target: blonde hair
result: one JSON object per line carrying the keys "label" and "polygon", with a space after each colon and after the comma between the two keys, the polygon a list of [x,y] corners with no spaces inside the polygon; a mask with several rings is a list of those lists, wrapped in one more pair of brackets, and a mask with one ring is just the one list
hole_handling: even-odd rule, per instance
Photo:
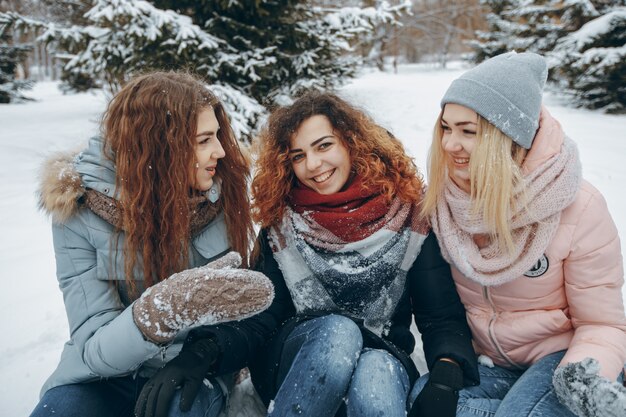
{"label": "blonde hair", "polygon": [[[521,165],[528,151],[518,145],[509,137],[478,114],[476,138],[477,144],[472,152],[469,164],[470,180],[470,196],[473,213],[480,213],[491,239],[497,243],[498,247],[506,249],[509,253],[513,253],[514,245],[510,221],[511,213],[518,208],[526,205],[526,198],[519,186],[524,180]],[[438,200],[442,198],[448,175],[448,163],[442,144],[443,130],[441,124],[442,110],[435,126],[428,159],[428,186],[422,207],[422,215],[429,216],[435,212]]]}

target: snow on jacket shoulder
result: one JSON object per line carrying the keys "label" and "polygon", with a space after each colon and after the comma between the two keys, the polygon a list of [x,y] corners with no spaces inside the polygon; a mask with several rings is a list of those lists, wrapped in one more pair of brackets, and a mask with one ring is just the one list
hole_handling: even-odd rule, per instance
{"label": "snow on jacket shoulder", "polygon": [[[129,374],[137,371],[148,376],[178,353],[186,336],[185,332],[181,333],[172,344],[165,348],[145,340],[133,321],[127,294],[123,289],[124,274],[123,233],[116,246],[110,239],[116,235],[113,227],[79,202],[86,188],[94,189],[111,197],[115,197],[115,171],[111,161],[102,155],[102,140],[93,137],[85,151],[77,155],[63,154],[51,159],[44,165],[40,187],[40,207],[52,217],[52,228],[59,286],[62,292],[70,329],[70,339],[65,345],[59,365],[43,386],[42,393],[55,386]],[[223,214],[220,214],[201,232],[193,239],[190,252],[190,267],[200,266],[228,250],[228,242]],[[144,287],[142,274],[139,270],[136,276],[139,288]],[[113,283],[116,279],[121,283],[119,292]]]}
{"label": "snow on jacket shoulder", "polygon": [[568,349],[562,363],[577,362],[586,357],[596,358],[601,366],[600,374],[614,380],[622,369],[626,359],[626,321],[621,289],[623,284],[623,263],[618,234],[603,197],[591,184],[584,180],[573,204],[563,211],[558,228],[544,255],[531,270],[514,280],[499,286],[484,287],[466,278],[453,267],[453,275],[462,301],[466,307],[477,353],[488,355],[499,365],[507,367],[526,367],[549,353]]}

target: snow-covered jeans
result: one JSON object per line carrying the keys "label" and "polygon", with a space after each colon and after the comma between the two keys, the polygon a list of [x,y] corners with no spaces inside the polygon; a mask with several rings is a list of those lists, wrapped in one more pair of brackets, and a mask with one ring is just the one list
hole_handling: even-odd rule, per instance
{"label": "snow-covered jeans", "polygon": [[[31,417],[86,417],[133,417],[136,399],[147,379],[128,376],[94,382],[64,385],[52,388],[46,392],[31,415]],[[170,406],[168,417],[217,417],[224,406],[225,399],[220,385],[212,380],[213,389],[203,384],[189,412],[181,412],[179,406],[181,389],[177,391]]]}
{"label": "snow-covered jeans", "polygon": [[383,350],[363,349],[363,341],[359,327],[351,320],[342,316],[332,314],[307,321],[297,326],[286,339],[278,371],[279,389],[268,409],[268,417],[301,416],[334,417],[345,399],[347,417],[381,416],[392,417],[405,417],[407,396],[410,387],[408,375],[402,364],[394,356]]}
{"label": "snow-covered jeans", "polygon": [[[565,351],[560,351],[548,355],[541,359],[524,371],[520,370],[510,370],[498,366],[490,367],[479,365],[480,385],[462,389],[459,393],[459,400],[457,404],[457,417],[536,417],[540,416],[563,417],[576,417],[567,408],[560,404],[554,392],[552,384],[552,378],[554,371],[564,355]],[[415,383],[410,395],[410,401],[414,401],[428,379],[427,373]]]}

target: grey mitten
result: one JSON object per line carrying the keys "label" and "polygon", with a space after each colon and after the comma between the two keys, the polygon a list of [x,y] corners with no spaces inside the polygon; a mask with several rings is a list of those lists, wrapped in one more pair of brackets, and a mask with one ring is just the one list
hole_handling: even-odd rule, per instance
{"label": "grey mitten", "polygon": [[223,257],[202,267],[182,271],[172,275],[165,280],[147,289],[133,305],[133,314],[134,322],[146,338],[156,343],[165,343],[171,341],[180,330],[201,325],[211,325],[229,321],[240,320],[254,315],[268,308],[274,297],[274,290],[271,281],[260,272],[244,269],[235,269],[241,262],[241,257],[235,252],[231,252]]}
{"label": "grey mitten", "polygon": [[597,360],[590,358],[586,358],[580,362],[571,363],[556,369],[553,378],[553,384],[558,400],[577,416],[582,417],[626,417],[626,388],[620,384],[598,375],[599,367]]}

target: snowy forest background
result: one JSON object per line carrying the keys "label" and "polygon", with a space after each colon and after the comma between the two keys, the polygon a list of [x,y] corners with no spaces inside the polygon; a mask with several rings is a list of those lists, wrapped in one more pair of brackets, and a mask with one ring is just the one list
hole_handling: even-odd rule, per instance
{"label": "snowy forest background", "polygon": [[371,65],[384,69],[386,62],[395,68],[401,62],[435,61],[443,69],[450,59],[461,58],[477,62],[508,50],[539,52],[549,58],[550,79],[554,87],[570,95],[573,104],[620,114],[626,110],[626,0],[348,0],[341,2],[325,0],[138,0],[0,0],[0,102],[7,103],[27,99],[25,92],[36,79],[51,76],[62,81],[61,87],[67,92],[103,88],[114,93],[133,74],[153,69],[186,68],[203,76],[228,105],[237,132],[244,141],[252,139],[269,107],[288,102],[293,96],[307,89],[335,89],[354,76],[360,67]]}
{"label": "snowy forest background", "polygon": [[[5,285],[0,295],[0,363],[2,416],[25,416],[34,407],[41,384],[56,365],[67,331],[61,295],[55,280],[49,221],[35,209],[36,174],[42,159],[54,151],[77,147],[97,131],[98,119],[109,97],[132,75],[152,69],[187,69],[200,74],[225,102],[242,143],[251,143],[272,106],[288,103],[295,95],[310,88],[334,90],[363,108],[404,142],[420,168],[425,169],[431,130],[439,108],[439,99],[451,81],[477,62],[508,50],[539,52],[548,58],[550,69],[545,103],[580,147],[585,176],[604,193],[624,241],[626,233],[626,197],[622,197],[626,171],[623,161],[626,149],[626,0],[501,0],[345,0],[178,0],[0,0],[0,196],[0,278]],[[420,366],[420,351],[413,356]]]}

